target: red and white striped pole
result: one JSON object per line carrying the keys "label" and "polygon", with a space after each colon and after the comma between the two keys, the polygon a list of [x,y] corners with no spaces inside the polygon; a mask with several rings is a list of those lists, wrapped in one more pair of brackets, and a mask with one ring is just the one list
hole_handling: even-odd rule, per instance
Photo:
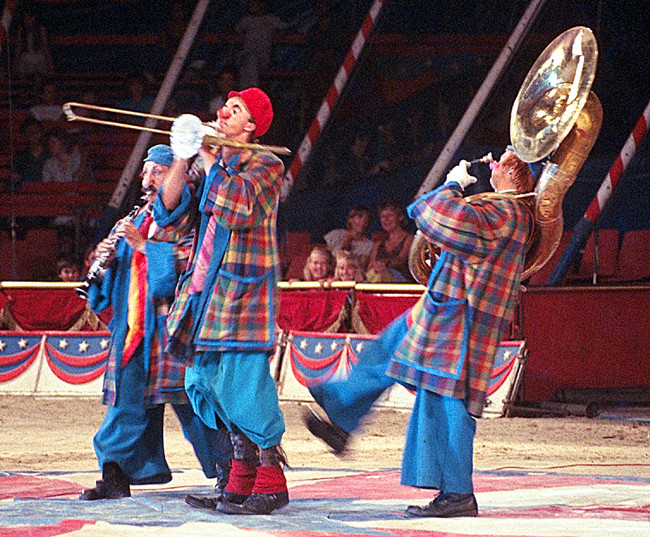
{"label": "red and white striped pole", "polygon": [[614,190],[618,184],[625,169],[646,135],[650,121],[650,102],[649,102],[623,147],[621,151],[586,212],[583,217],[595,223],[597,219]]}
{"label": "red and white striped pole", "polygon": [[387,0],[375,0],[364,20],[362,25],[353,42],[338,73],[306,135],[301,143],[297,152],[285,176],[282,193],[282,197],[286,198],[316,142],[323,130],[337,101],[343,90],[354,66],[366,43],[367,39],[373,28],[381,10]]}
{"label": "red and white striped pole", "polygon": [[[650,117],[650,101],[646,107],[615,161],[582,219],[576,224],[572,238],[546,284],[553,286],[560,284],[577,255],[581,251],[588,239],[598,218],[619,182],[627,166],[647,134]],[[594,284],[596,275],[594,270]]]}
{"label": "red and white striped pole", "polygon": [[3,10],[1,23],[0,28],[0,54],[2,51],[2,47],[9,34],[10,29],[13,16],[17,4],[17,0],[6,0],[5,6]]}

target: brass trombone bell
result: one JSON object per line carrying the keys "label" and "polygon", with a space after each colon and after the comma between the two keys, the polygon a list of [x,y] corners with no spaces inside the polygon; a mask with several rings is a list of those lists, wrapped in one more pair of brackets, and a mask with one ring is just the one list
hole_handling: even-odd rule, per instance
{"label": "brass trombone bell", "polygon": [[[169,135],[177,134],[174,128],[170,131],[144,126],[101,119],[78,115],[72,109],[79,108],[123,115],[129,115],[174,123],[178,119],[188,117],[195,118],[188,121],[188,125],[196,129],[202,136],[198,138],[198,145],[192,155],[183,158],[189,158],[195,154],[202,144],[213,146],[226,146],[244,149],[256,150],[272,152],[281,155],[289,155],[293,154],[287,147],[261,144],[240,142],[218,136],[210,124],[204,123],[197,117],[189,114],[185,114],[176,118],[132,111],[111,108],[75,102],[68,102],[62,105],[67,121],[80,121],[104,125]],[[193,133],[195,138],[199,134]]]}
{"label": "brass trombone bell", "polygon": [[511,112],[510,125],[511,142],[518,157],[527,162],[536,162],[551,154],[568,134],[578,117],[587,100],[595,75],[597,60],[597,44],[593,33],[588,27],[578,26],[564,32],[551,42],[544,50],[530,69],[518,93]]}

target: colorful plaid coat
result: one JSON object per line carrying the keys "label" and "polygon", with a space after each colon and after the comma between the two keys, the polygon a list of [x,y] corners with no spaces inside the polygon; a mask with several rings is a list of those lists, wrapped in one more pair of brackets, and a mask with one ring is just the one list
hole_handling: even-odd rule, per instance
{"label": "colorful plaid coat", "polygon": [[[255,151],[244,158],[240,152],[225,168],[219,165],[220,154],[206,177],[201,159],[196,159],[188,174],[188,182],[184,196],[191,196],[198,202],[193,205],[198,212],[197,229],[187,271],[182,275],[168,320],[170,339],[168,350],[177,357],[191,361],[196,352],[207,350],[271,350],[274,345],[275,318],[278,305],[277,290],[279,260],[276,235],[276,218],[284,167],[280,159],[269,153]],[[156,205],[154,215],[164,215],[164,207],[161,202]]]}
{"label": "colorful plaid coat", "polygon": [[442,186],[408,206],[408,212],[427,239],[439,245],[442,251],[432,270],[427,290],[408,314],[409,330],[388,369],[388,374],[402,382],[441,394],[465,400],[469,413],[481,416],[496,349],[506,333],[516,302],[525,261],[526,245],[533,225],[531,212],[514,198],[480,200],[471,204],[465,201],[460,187],[455,183]]}
{"label": "colorful plaid coat", "polygon": [[[188,399],[184,389],[185,364],[164,352],[167,341],[166,316],[163,305],[171,303],[179,273],[185,268],[189,251],[186,244],[186,236],[179,233],[177,227],[158,228],[145,244],[145,255],[147,264],[145,310],[145,332],[142,343],[131,360],[143,360],[147,380],[142,390],[144,394],[143,407],[149,408],[162,403],[187,403]],[[109,326],[111,341],[104,379],[103,404],[114,405],[117,398],[132,398],[133,394],[120,394],[121,376],[124,370],[121,366],[125,341],[128,331],[127,320],[129,305],[129,291],[133,251],[123,239],[117,245],[115,258],[111,263],[102,280],[91,284],[88,291],[88,302],[93,312],[100,312],[112,305],[113,316]],[[141,211],[133,222],[136,227],[141,227],[145,214]]]}

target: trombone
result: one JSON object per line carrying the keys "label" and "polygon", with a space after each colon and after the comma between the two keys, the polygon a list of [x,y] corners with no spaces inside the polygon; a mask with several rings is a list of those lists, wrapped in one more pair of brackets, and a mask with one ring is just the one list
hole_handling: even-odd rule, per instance
{"label": "trombone", "polygon": [[[176,118],[132,111],[117,109],[94,105],[74,102],[66,102],[62,107],[67,120],[70,121],[80,121],[104,125],[150,132],[159,134],[172,135],[172,131],[168,131],[149,127],[94,118],[78,115],[71,109],[80,108],[104,112],[135,116],[170,122],[174,122]],[[224,138],[208,132],[203,132],[202,142],[207,145],[216,146],[226,146],[238,148],[272,152],[281,155],[291,155],[291,151],[287,147],[252,143],[241,142]],[[197,123],[202,126],[202,130],[215,132],[212,126],[206,123],[202,123],[197,117],[187,114],[179,117],[189,117],[194,118]]]}

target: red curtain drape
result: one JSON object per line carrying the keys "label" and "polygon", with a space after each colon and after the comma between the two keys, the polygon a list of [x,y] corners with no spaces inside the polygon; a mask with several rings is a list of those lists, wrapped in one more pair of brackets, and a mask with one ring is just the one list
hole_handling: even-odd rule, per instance
{"label": "red curtain drape", "polygon": [[[68,330],[77,322],[84,313],[86,308],[86,301],[77,296],[73,289],[8,289],[0,293],[0,308],[4,308],[9,301],[10,310],[17,324],[22,330],[29,331]],[[112,314],[110,310],[98,315],[107,325],[110,320]]]}
{"label": "red curtain drape", "polygon": [[[0,310],[10,302],[9,309],[20,329],[28,331],[68,330],[79,320],[86,310],[87,303],[71,289],[53,289],[8,289],[0,294]],[[278,324],[282,330],[323,332],[332,327],[339,317],[350,291],[329,289],[327,290],[302,290],[292,291],[284,290],[279,293],[280,301]],[[386,295],[357,292],[358,315],[370,334],[377,334],[394,319],[415,303],[419,295]],[[106,324],[110,321],[112,313],[110,309],[97,316]]]}
{"label": "red curtain drape", "polygon": [[335,323],[344,304],[349,291],[339,290],[302,290],[298,291],[280,291],[280,310],[278,318],[278,325],[282,330],[317,331],[324,331]]}
{"label": "red curtain drape", "polygon": [[378,334],[384,328],[394,319],[413,306],[420,296],[420,294],[412,295],[382,295],[371,293],[357,293],[358,311],[359,316],[370,334]]}

